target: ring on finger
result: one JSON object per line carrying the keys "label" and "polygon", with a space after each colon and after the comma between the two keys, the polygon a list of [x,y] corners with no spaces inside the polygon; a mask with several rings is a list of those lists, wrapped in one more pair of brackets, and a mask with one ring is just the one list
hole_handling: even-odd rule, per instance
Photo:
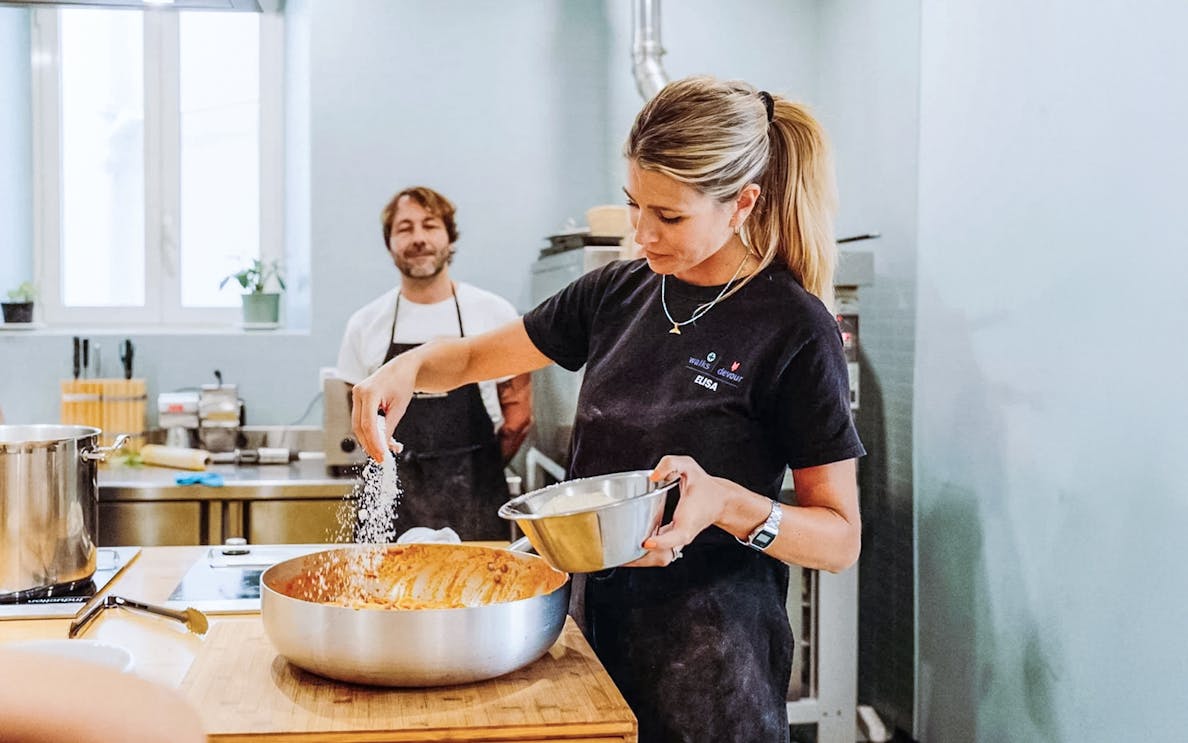
{"label": "ring on finger", "polygon": [[678,547],[672,547],[672,558],[670,562],[674,562],[682,557],[682,550]]}

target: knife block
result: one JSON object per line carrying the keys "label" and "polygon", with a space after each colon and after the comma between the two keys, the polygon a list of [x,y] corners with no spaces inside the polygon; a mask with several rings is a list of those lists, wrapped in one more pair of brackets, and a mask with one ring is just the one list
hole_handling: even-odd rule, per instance
{"label": "knife block", "polygon": [[112,379],[74,379],[61,381],[60,419],[63,424],[91,426],[101,429],[100,445],[110,446],[118,434],[127,434],[131,437],[121,451],[137,452],[146,441],[146,403],[147,399],[145,379]]}

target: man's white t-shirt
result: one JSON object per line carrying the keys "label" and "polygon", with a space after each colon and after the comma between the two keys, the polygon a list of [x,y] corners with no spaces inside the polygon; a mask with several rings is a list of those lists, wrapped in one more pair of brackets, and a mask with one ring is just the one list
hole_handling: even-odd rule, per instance
{"label": "man's white t-shirt", "polygon": [[[398,290],[398,287],[385,293],[355,312],[348,321],[338,356],[337,367],[338,376],[354,385],[381,367],[392,339],[399,343],[417,344],[442,337],[459,337],[458,315],[453,297],[433,304],[418,304],[403,296],[400,301],[395,333],[391,334]],[[492,293],[463,282],[455,282],[456,294],[466,336],[478,335],[503,325],[520,315],[508,301]],[[503,418],[496,388],[497,380],[478,383],[482,398],[496,431],[503,425]]]}

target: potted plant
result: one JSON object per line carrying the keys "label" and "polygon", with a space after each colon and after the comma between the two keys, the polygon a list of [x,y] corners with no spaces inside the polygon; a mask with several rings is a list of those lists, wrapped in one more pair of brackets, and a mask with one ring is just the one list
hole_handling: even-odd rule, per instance
{"label": "potted plant", "polygon": [[[249,266],[222,279],[219,285],[221,289],[233,278],[246,292],[242,295],[243,317],[244,325],[274,324],[278,322],[280,293],[286,289],[283,277],[283,270],[279,260],[265,262],[253,257]],[[280,291],[272,292],[266,291],[269,280],[273,280]]]}
{"label": "potted plant", "polygon": [[7,292],[7,301],[1,303],[4,323],[31,323],[33,317],[34,301],[36,294],[36,290],[32,283],[25,281],[15,288]]}

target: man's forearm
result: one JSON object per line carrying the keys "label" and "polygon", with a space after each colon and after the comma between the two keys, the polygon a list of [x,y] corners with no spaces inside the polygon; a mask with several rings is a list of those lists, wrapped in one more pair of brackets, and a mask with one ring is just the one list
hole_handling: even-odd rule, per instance
{"label": "man's forearm", "polygon": [[531,374],[521,374],[497,386],[500,405],[504,418],[504,422],[498,433],[503,459],[505,463],[513,457],[525,440],[532,422]]}

